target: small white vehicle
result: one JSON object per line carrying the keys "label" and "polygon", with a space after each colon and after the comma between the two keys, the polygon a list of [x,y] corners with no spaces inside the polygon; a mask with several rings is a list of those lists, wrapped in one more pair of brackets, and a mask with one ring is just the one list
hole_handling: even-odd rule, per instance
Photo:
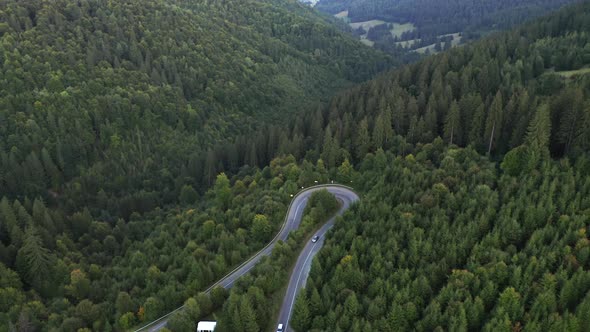
{"label": "small white vehicle", "polygon": [[284,324],[279,324],[277,328],[277,332],[284,332],[283,325]]}
{"label": "small white vehicle", "polygon": [[311,241],[314,243],[318,241],[319,237],[319,235],[318,237],[317,235],[313,237]]}

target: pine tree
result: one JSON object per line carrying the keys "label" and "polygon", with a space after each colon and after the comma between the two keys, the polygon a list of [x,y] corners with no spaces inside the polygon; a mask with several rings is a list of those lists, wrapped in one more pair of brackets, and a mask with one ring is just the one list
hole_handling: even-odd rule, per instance
{"label": "pine tree", "polygon": [[319,106],[318,108],[314,114],[309,127],[307,128],[310,128],[310,136],[312,137],[313,141],[313,142],[316,146],[316,148],[320,146],[321,141],[323,132],[322,128],[324,128],[324,119],[323,115],[322,110]]}
{"label": "pine tree", "polygon": [[47,282],[50,275],[49,271],[51,271],[51,256],[49,250],[43,247],[42,241],[36,229],[33,225],[28,225],[24,238],[23,245],[17,253],[17,267],[21,275],[25,276],[25,280],[36,289],[40,291],[43,286],[44,282]]}
{"label": "pine tree", "polygon": [[483,318],[484,318],[485,310],[483,302],[480,297],[476,297],[472,305],[466,307],[467,312],[467,316],[469,328],[471,330],[477,329],[481,326]]}
{"label": "pine tree", "polygon": [[256,315],[250,303],[246,297],[244,297],[241,302],[240,309],[240,316],[242,320],[244,331],[251,331],[256,332],[260,330],[256,320]]}
{"label": "pine tree", "polygon": [[309,306],[305,292],[299,292],[296,297],[290,322],[290,326],[297,332],[303,332],[308,330],[311,322],[311,316],[309,310]]}
{"label": "pine tree", "polygon": [[33,209],[32,214],[33,220],[38,227],[43,227],[46,208],[42,200],[38,199],[35,199],[33,203]]}
{"label": "pine tree", "polygon": [[576,310],[576,316],[578,319],[580,326],[590,326],[590,295],[586,295],[584,299],[578,306]]}
{"label": "pine tree", "polygon": [[389,328],[392,331],[406,331],[409,329],[409,325],[405,316],[404,311],[402,306],[396,303],[394,304],[388,318]]}
{"label": "pine tree", "polygon": [[345,159],[342,163],[340,167],[338,169],[338,174],[340,178],[340,181],[346,184],[352,181],[353,171],[354,171],[352,166],[348,160],[349,159]]}
{"label": "pine tree", "polygon": [[182,187],[180,193],[179,197],[179,201],[183,204],[194,204],[197,198],[198,198],[198,194],[197,193],[192,186],[187,184]]}
{"label": "pine tree", "polygon": [[357,298],[355,293],[350,294],[345,301],[344,306],[346,314],[352,319],[353,319],[358,315],[360,306]]}
{"label": "pine tree", "polygon": [[262,242],[268,239],[272,231],[272,228],[268,220],[268,218],[264,215],[256,214],[252,223],[251,231],[252,237],[258,241]]}
{"label": "pine tree", "polygon": [[420,136],[419,135],[421,134],[419,128],[418,119],[419,118],[415,115],[411,117],[407,136],[408,142],[413,143],[415,143],[420,140]]}
{"label": "pine tree", "polygon": [[235,308],[233,311],[232,317],[231,317],[230,321],[234,331],[245,331],[241,315],[240,314],[239,308]]}
{"label": "pine tree", "polygon": [[512,327],[511,323],[507,314],[502,315],[504,316],[498,316],[494,317],[489,321],[488,321],[484,327],[483,331],[488,332],[511,332],[512,330],[511,326]]}
{"label": "pine tree", "polygon": [[480,104],[475,110],[471,124],[469,134],[469,144],[472,144],[476,149],[480,150],[482,145],[482,135],[483,127],[485,119],[484,108],[483,104]]}
{"label": "pine tree", "polygon": [[220,209],[224,210],[228,208],[231,202],[232,197],[229,179],[224,173],[221,173],[217,176],[213,191],[214,191],[215,195],[217,204]]}
{"label": "pine tree", "polygon": [[449,143],[449,145],[452,145],[455,137],[459,136],[460,122],[460,117],[459,108],[457,102],[453,101],[450,108],[445,121],[444,130],[444,137]]}
{"label": "pine tree", "polygon": [[354,136],[353,127],[354,129],[354,120],[350,112],[346,112],[343,117],[343,123],[342,136],[343,138],[341,143],[343,148],[348,151],[353,151],[352,146],[352,144]]}
{"label": "pine tree", "polygon": [[393,104],[393,108],[391,111],[391,118],[394,128],[396,132],[403,135],[403,134],[407,133],[408,127],[409,114],[417,113],[417,107],[415,98],[411,97],[407,105],[402,98],[396,97]]}
{"label": "pine tree", "polygon": [[121,315],[125,314],[127,312],[134,312],[136,308],[135,303],[134,305],[133,301],[130,296],[127,292],[119,292],[116,299],[115,306],[116,309],[118,314]]}
{"label": "pine tree", "polygon": [[370,139],[368,131],[368,125],[367,118],[364,118],[359,124],[356,134],[355,139],[355,147],[356,157],[361,161],[369,151],[370,143]]}
{"label": "pine tree", "polygon": [[201,315],[201,311],[199,306],[196,300],[192,297],[188,299],[187,299],[184,304],[185,309],[190,318],[194,321],[198,321]]}
{"label": "pine tree", "polygon": [[[10,233],[13,227],[18,227],[18,223],[17,218],[7,198],[3,197],[0,201],[0,220],[2,220],[3,226],[6,231]],[[14,243],[12,244],[19,245],[18,243]]]}
{"label": "pine tree", "polygon": [[389,106],[384,110],[386,111],[382,114],[382,118],[384,129],[384,147],[389,148],[395,134],[392,124],[392,112],[390,107]]}
{"label": "pine tree", "polygon": [[83,299],[87,297],[90,291],[91,286],[90,281],[87,277],[85,272],[79,269],[74,269],[70,274],[70,284],[65,287],[68,293],[75,298],[79,300]]}
{"label": "pine tree", "polygon": [[257,167],[258,165],[258,160],[256,146],[254,142],[252,142],[248,151],[247,157],[245,163],[246,161],[246,164],[252,167]]}
{"label": "pine tree", "polygon": [[529,126],[524,145],[528,148],[529,158],[529,168],[535,168],[538,162],[549,157],[549,142],[551,131],[551,124],[549,111],[549,107],[546,105],[541,105],[534,116]]}
{"label": "pine tree", "polygon": [[509,319],[514,322],[520,320],[522,315],[523,307],[521,301],[521,295],[512,287],[508,287],[501,293],[498,301],[496,305],[496,309],[498,313],[504,312],[504,313],[508,314]]}
{"label": "pine tree", "polygon": [[323,146],[322,158],[326,163],[328,169],[333,169],[336,165],[336,161],[338,152],[338,148],[336,145],[335,138],[332,137],[332,132],[330,126],[328,126],[325,131]]}
{"label": "pine tree", "polygon": [[[168,326],[172,331],[183,332],[192,332],[195,328],[194,323],[188,313],[184,311],[178,311],[171,315],[168,321]],[[128,318],[130,321],[134,317],[132,311],[122,316],[123,317],[128,316],[126,315],[131,314]],[[132,326],[129,326],[125,329],[128,329]]]}
{"label": "pine tree", "polygon": [[215,153],[212,149],[207,152],[206,164],[205,169],[205,181],[208,186],[212,183],[214,178],[217,173],[217,158]]}
{"label": "pine tree", "polygon": [[449,327],[449,331],[458,332],[467,332],[468,330],[468,326],[465,309],[462,305],[459,309],[459,311],[458,315],[455,315],[451,317]]}
{"label": "pine tree", "polygon": [[[437,115],[434,107],[428,107],[426,113],[423,118],[423,129],[419,131],[422,133],[422,141],[427,142],[431,141],[438,136],[438,126]],[[421,126],[419,120],[419,127]]]}
{"label": "pine tree", "polygon": [[487,154],[489,155],[494,147],[494,143],[498,141],[498,135],[497,133],[501,132],[502,114],[503,108],[502,95],[500,91],[498,91],[495,96],[491,105],[486,122],[485,136],[488,140],[488,145]]}
{"label": "pine tree", "polygon": [[47,179],[45,171],[38,157],[37,153],[33,151],[29,155],[26,161],[25,166],[27,177],[27,182],[25,183],[30,183],[29,193],[35,194],[46,188]]}
{"label": "pine tree", "polygon": [[519,96],[518,105],[515,112],[515,123],[511,123],[512,131],[511,137],[509,145],[512,147],[522,145],[525,136],[527,127],[530,121],[529,117],[530,99],[528,92],[525,89]]}
{"label": "pine tree", "polygon": [[569,104],[565,109],[560,118],[560,123],[559,130],[557,134],[559,140],[564,146],[564,153],[567,154],[572,148],[579,144],[588,128],[590,124],[590,107],[584,107],[583,102],[584,99],[582,90],[578,88],[568,94]]}
{"label": "pine tree", "polygon": [[46,148],[43,148],[41,152],[41,157],[44,167],[45,171],[48,176],[50,180],[51,185],[53,189],[58,189],[60,182],[60,173],[58,169],[55,165]]}
{"label": "pine tree", "polygon": [[324,313],[324,309],[322,300],[319,293],[315,287],[314,287],[311,293],[309,306],[310,308],[310,312],[311,316],[318,316],[323,314]]}

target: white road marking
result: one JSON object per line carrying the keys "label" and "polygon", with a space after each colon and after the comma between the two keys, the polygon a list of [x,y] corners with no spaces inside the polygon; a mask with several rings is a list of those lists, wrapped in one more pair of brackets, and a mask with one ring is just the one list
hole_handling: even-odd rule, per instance
{"label": "white road marking", "polygon": [[[303,268],[299,271],[299,275],[297,281],[295,285],[295,293],[293,297],[289,308],[289,312],[286,323],[285,324],[285,331],[287,331],[287,329],[291,314],[293,305],[298,292],[298,286],[304,269]],[[314,249],[317,243],[317,242],[312,245],[311,249],[302,266],[304,268],[309,258],[313,253],[313,249]]]}

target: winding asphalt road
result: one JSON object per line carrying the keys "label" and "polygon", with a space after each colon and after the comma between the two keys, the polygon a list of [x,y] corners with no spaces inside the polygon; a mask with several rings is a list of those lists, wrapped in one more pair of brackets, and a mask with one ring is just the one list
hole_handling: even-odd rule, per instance
{"label": "winding asphalt road", "polygon": [[[305,287],[306,281],[309,275],[313,258],[319,251],[323,245],[326,233],[334,225],[336,217],[335,215],[317,231],[314,235],[319,237],[316,243],[309,241],[305,246],[298,258],[294,269],[291,275],[288,287],[284,297],[279,316],[278,324],[283,324],[283,330],[288,332],[293,330],[288,325],[290,320],[296,296],[299,290]],[[349,189],[338,187],[329,189],[342,204],[337,216],[341,214],[350,207],[350,205],[359,199],[357,195]]]}
{"label": "winding asphalt road", "polygon": [[[302,219],[304,209],[308,201],[311,194],[315,191],[325,189],[334,195],[343,204],[337,214],[342,214],[350,205],[358,199],[357,194],[347,187],[336,185],[319,185],[304,190],[298,193],[293,199],[290,205],[284,222],[279,232],[271,242],[248,260],[239,266],[224,277],[208,288],[205,292],[208,293],[214,288],[220,286],[226,288],[231,288],[237,279],[248,273],[264,256],[270,255],[276,243],[280,240],[285,241],[291,231],[298,228]],[[286,296],[283,303],[279,322],[287,326],[297,290],[303,287],[307,278],[313,257],[319,250],[323,244],[324,234],[333,226],[335,218],[331,218],[315,235],[320,235],[320,239],[316,243],[308,242],[300,255],[297,261],[295,268],[292,273]],[[151,332],[160,330],[166,326],[169,317],[174,313],[184,308],[180,307],[175,310],[135,331],[147,331]]]}

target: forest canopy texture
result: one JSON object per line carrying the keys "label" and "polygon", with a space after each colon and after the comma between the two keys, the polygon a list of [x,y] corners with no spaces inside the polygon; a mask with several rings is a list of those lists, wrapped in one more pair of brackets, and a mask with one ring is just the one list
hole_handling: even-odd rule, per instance
{"label": "forest canopy texture", "polygon": [[[363,46],[327,23],[318,15],[293,1],[233,1],[229,2],[161,1],[35,1],[5,1],[0,4],[0,119],[0,195],[16,198],[41,196],[66,202],[73,210],[90,204],[101,190],[110,204],[110,215],[127,218],[132,211],[146,211],[158,204],[174,202],[182,186],[195,179],[199,191],[211,185],[218,171],[217,161],[208,155],[213,146],[259,127],[259,123],[284,123],[293,114],[329,97],[335,90],[366,79],[389,65],[389,58]],[[273,158],[265,155],[249,161],[251,165],[266,165]],[[238,152],[232,152],[236,159],[232,166],[238,166]]]}
{"label": "forest canopy texture", "polygon": [[489,331],[583,331],[590,323],[590,240],[587,235],[590,221],[590,75],[590,3],[575,5],[511,31],[501,33],[388,72],[333,96],[336,90],[367,79],[391,64],[391,59],[349,38],[316,14],[293,1],[4,1],[0,8],[0,330],[121,331],[136,327],[185,304],[168,322],[173,331],[194,331],[194,322],[215,312],[223,329],[248,332],[271,328],[291,264],[306,237],[334,206],[318,200],[307,212],[303,226],[231,290],[216,289],[208,296],[201,291],[266,244],[279,229],[291,197],[302,187],[334,181],[354,186],[362,200],[337,222],[313,265],[306,290],[297,298],[292,325],[298,331],[484,330]]}
{"label": "forest canopy texture", "polygon": [[[170,310],[260,247],[249,242],[250,224],[256,224],[255,238],[261,245],[276,229],[286,199],[261,193],[266,185],[258,181],[237,183],[240,196],[251,190],[262,194],[248,197],[230,212],[229,179],[217,178],[223,169],[242,170],[240,177],[257,173],[256,167],[268,165],[273,156],[254,151],[229,151],[223,143],[270,123],[286,123],[293,115],[329,97],[337,90],[367,79],[392,64],[390,58],[363,45],[338,30],[318,14],[294,1],[160,1],[152,0],[106,1],[0,1],[0,211],[1,308],[0,329],[53,329],[71,331],[86,327],[101,331],[126,328]],[[184,239],[190,231],[180,226],[187,205],[196,209],[186,215],[199,234],[216,243],[232,243],[218,250],[195,238],[190,246]],[[224,194],[208,203],[207,191],[216,184]],[[234,159],[224,166],[215,155],[231,155]],[[272,188],[277,191],[284,184],[277,179]],[[197,274],[189,278],[199,284],[186,283],[190,271]],[[185,249],[192,253],[188,256],[178,253]],[[189,265],[179,261],[184,256]]]}

